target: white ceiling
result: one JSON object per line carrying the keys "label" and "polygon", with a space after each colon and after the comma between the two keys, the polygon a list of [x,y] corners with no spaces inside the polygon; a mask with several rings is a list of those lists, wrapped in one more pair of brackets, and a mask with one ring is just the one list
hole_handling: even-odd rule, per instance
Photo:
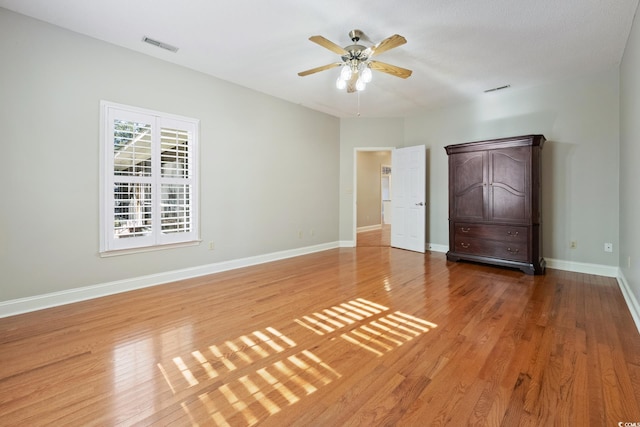
{"label": "white ceiling", "polygon": [[[76,0],[0,0],[0,6],[80,33],[194,69],[231,82],[339,117],[352,117],[359,111],[363,117],[389,117],[406,115],[418,109],[435,107],[483,95],[484,90],[509,84],[513,88],[526,87],[611,69],[620,63],[639,0],[368,0],[329,0],[315,1],[293,0],[120,0],[98,1]],[[400,34],[408,40],[406,44],[381,54],[377,60],[413,70],[413,75],[405,80],[375,71],[374,79],[360,96],[335,89],[338,68],[299,78],[297,72],[341,60],[338,55],[308,40],[311,35],[321,35],[341,46],[352,44],[347,32],[360,28],[366,35],[361,44],[372,45],[393,34]],[[141,42],[144,35],[178,47],[177,54]]]}

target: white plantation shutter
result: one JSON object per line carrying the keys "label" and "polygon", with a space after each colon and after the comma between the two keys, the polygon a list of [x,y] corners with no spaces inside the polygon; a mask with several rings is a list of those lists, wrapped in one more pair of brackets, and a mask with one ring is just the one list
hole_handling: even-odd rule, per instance
{"label": "white plantation shutter", "polygon": [[110,103],[102,102],[102,112],[101,165],[102,169],[101,212],[101,252],[151,247],[170,244],[194,242],[198,240],[197,203],[197,181],[196,177],[198,121],[191,119]]}

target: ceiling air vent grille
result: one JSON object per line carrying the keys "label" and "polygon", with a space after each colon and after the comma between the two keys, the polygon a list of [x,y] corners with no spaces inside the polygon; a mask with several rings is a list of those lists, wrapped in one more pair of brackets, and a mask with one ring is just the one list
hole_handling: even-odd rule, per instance
{"label": "ceiling air vent grille", "polygon": [[510,88],[511,85],[507,84],[509,85],[506,85],[490,89],[484,90],[484,93],[488,93],[497,91],[502,90],[509,88]]}
{"label": "ceiling air vent grille", "polygon": [[159,41],[148,37],[144,36],[142,40],[144,42],[163,49],[173,52],[177,52],[179,48]]}

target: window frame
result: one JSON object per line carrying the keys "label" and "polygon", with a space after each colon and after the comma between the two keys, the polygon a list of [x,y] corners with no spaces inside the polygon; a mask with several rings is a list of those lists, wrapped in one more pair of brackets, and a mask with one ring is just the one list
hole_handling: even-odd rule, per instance
{"label": "window frame", "polygon": [[[200,121],[196,119],[102,100],[100,104],[100,158],[99,162],[100,188],[99,196],[100,228],[99,253],[101,257],[195,245],[200,244],[199,203],[199,135]],[[116,175],[114,167],[114,138],[115,120],[125,120],[137,123],[149,122],[151,126],[151,176],[145,177]],[[147,235],[124,238],[115,238],[115,209],[116,205],[115,186],[117,182],[151,184],[151,231]],[[164,186],[175,184],[189,186],[189,231],[181,232],[162,232],[161,190]],[[162,176],[163,165],[161,159],[161,130],[170,128],[185,131],[188,135],[187,168],[187,177]]]}

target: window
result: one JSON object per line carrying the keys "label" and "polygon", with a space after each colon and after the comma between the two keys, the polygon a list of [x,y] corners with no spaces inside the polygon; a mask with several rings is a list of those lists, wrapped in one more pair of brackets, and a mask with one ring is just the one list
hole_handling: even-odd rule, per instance
{"label": "window", "polygon": [[111,103],[103,101],[101,105],[101,253],[124,250],[160,247],[164,245],[192,243],[198,241],[197,200],[198,191],[196,170],[197,154],[198,120]]}

